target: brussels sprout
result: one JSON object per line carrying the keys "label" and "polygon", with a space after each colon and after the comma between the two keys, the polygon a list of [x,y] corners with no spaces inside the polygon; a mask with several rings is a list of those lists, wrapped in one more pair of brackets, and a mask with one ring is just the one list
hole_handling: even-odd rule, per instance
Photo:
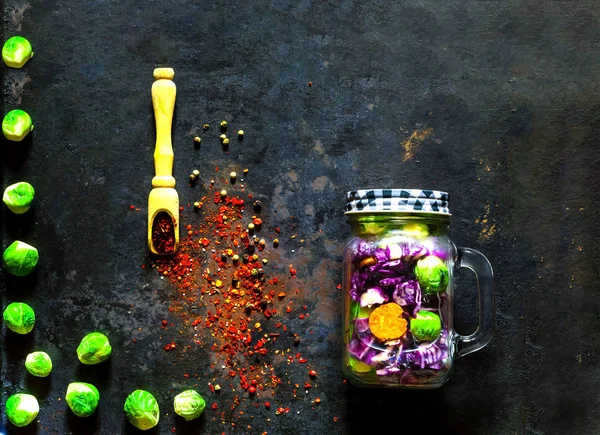
{"label": "brussels sprout", "polygon": [[419,341],[434,341],[440,336],[441,330],[441,318],[435,313],[430,311],[422,310],[417,313],[416,317],[410,320],[410,329],[413,336]]}
{"label": "brussels sprout", "polygon": [[8,140],[15,141],[22,141],[28,133],[34,129],[30,115],[26,112],[19,109],[15,109],[6,114],[2,122],[2,129],[3,133]]}
{"label": "brussels sprout", "polygon": [[417,239],[423,239],[429,236],[429,229],[428,225],[424,224],[406,224],[402,229],[403,232],[408,235]]}
{"label": "brussels sprout", "polygon": [[205,406],[205,401],[199,393],[191,389],[182,392],[174,397],[174,410],[176,414],[184,418],[188,421],[199,417],[204,412]]}
{"label": "brussels sprout", "polygon": [[430,255],[419,260],[416,265],[414,272],[419,282],[420,288],[427,294],[431,294],[444,292],[449,283],[449,272],[447,267],[441,259],[433,255]]}
{"label": "brussels sprout", "polygon": [[6,41],[2,49],[2,58],[7,66],[15,68],[20,68],[25,65],[26,62],[33,57],[33,53],[31,43],[23,37],[19,36],[13,36]]}
{"label": "brussels sprout", "polygon": [[9,397],[5,406],[5,411],[9,421],[15,426],[20,427],[26,426],[35,420],[39,412],[39,405],[37,399],[32,395],[24,393],[18,393]]}
{"label": "brussels sprout", "polygon": [[81,341],[77,349],[77,356],[81,363],[89,365],[96,364],[106,361],[111,355],[112,349],[107,336],[99,332],[94,332],[86,335]]}
{"label": "brussels sprout", "polygon": [[39,351],[28,354],[25,361],[25,366],[27,371],[32,375],[38,377],[47,377],[51,373],[52,369],[52,362],[50,357],[46,352]]}
{"label": "brussels sprout", "polygon": [[21,277],[29,275],[35,268],[39,259],[39,254],[36,248],[24,242],[18,241],[14,241],[11,245],[7,247],[3,254],[3,261],[6,271],[13,275]]}
{"label": "brussels sprout", "polygon": [[3,197],[3,201],[12,212],[16,214],[21,214],[25,213],[29,210],[35,195],[35,191],[32,185],[26,182],[18,182],[7,187],[4,192]]}
{"label": "brussels sprout", "polygon": [[4,311],[3,316],[4,321],[9,329],[19,334],[26,334],[32,331],[35,323],[35,313],[31,306],[24,303],[19,303],[15,302],[8,305]]}
{"label": "brussels sprout", "polygon": [[69,407],[76,416],[81,417],[89,417],[94,413],[98,405],[100,398],[99,392],[95,386],[91,384],[82,382],[74,382],[69,384],[66,392],[65,399]]}
{"label": "brussels sprout", "polygon": [[158,403],[153,395],[147,391],[143,390],[136,390],[127,397],[124,406],[124,411],[128,420],[132,425],[141,430],[147,430],[157,425],[159,421],[159,407]]}
{"label": "brussels sprout", "polygon": [[367,373],[373,370],[373,367],[351,356],[349,356],[348,359],[348,366],[353,372],[358,373]]}

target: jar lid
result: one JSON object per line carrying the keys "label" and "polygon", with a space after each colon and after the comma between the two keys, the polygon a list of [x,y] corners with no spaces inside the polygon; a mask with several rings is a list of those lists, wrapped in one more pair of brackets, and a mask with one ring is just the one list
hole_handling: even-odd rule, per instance
{"label": "jar lid", "polygon": [[444,215],[448,216],[451,214],[448,207],[448,193],[440,191],[417,189],[371,189],[367,190],[347,191],[346,198],[347,202],[345,214],[356,213],[391,212],[402,212]]}

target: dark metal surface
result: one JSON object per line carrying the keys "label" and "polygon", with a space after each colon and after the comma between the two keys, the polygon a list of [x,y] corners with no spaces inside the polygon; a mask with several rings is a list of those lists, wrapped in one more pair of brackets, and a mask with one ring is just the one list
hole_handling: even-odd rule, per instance
{"label": "dark metal surface", "polygon": [[[155,433],[231,433],[308,434],[376,432],[418,421],[422,430],[467,434],[588,434],[600,432],[598,387],[599,316],[598,205],[595,194],[600,166],[597,153],[600,61],[600,9],[596,2],[452,1],[286,1],[260,2],[9,0],[4,5],[4,39],[18,33],[30,39],[37,55],[20,71],[2,67],[4,112],[17,106],[31,113],[36,129],[25,144],[1,143],[3,186],[25,179],[37,188],[35,206],[27,216],[16,217],[3,209],[2,248],[18,237],[37,246],[41,259],[37,273],[19,281],[3,273],[0,286],[3,306],[16,299],[36,306],[38,321],[33,337],[17,338],[2,329],[2,406],[11,393],[27,388],[41,399],[40,422],[21,433],[56,434],[131,433],[120,410],[127,393],[140,386],[154,391],[162,407],[162,421]],[[283,246],[281,263],[302,262],[297,274],[311,318],[289,324],[304,334],[303,353],[321,367],[317,393],[324,402],[313,412],[309,399],[295,399],[292,413],[278,417],[259,406],[233,428],[208,410],[200,421],[189,426],[175,419],[170,408],[174,392],[186,386],[185,370],[208,371],[208,352],[200,350],[183,362],[162,351],[160,320],[168,317],[169,285],[141,267],[147,258],[145,209],[153,170],[154,123],[149,91],[155,66],[175,67],[178,92],[174,130],[175,174],[182,203],[194,200],[195,193],[183,182],[194,167],[208,174],[214,167],[250,169],[249,185],[265,205],[265,220],[289,233],[295,231],[308,241],[303,248]],[[486,349],[458,360],[451,381],[442,389],[426,392],[356,390],[343,383],[339,368],[341,251],[349,230],[342,215],[346,190],[370,187],[421,187],[450,191],[454,242],[483,251],[495,268],[497,288],[497,334]],[[63,398],[66,385],[75,378],[95,381],[103,396],[96,418],[84,422],[68,414]],[[110,363],[99,368],[81,367],[73,353],[83,333],[95,329],[110,331],[115,353]],[[190,136],[207,121],[214,125],[225,118],[248,132],[242,147],[234,144],[227,156],[213,139],[194,151]],[[463,273],[455,312],[462,333],[477,327],[475,279]],[[55,369],[50,379],[39,381],[26,377],[21,360],[33,348],[46,349],[54,358]],[[130,203],[143,208],[139,213],[129,211]]]}

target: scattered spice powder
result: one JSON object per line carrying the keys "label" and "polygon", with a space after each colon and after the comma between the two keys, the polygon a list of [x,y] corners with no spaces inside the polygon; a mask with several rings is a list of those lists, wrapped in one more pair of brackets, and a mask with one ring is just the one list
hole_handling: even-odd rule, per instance
{"label": "scattered spice powder", "polygon": [[[299,334],[289,331],[283,320],[299,315],[292,313],[289,286],[298,271],[290,264],[285,267],[267,259],[269,252],[259,238],[252,235],[247,228],[249,223],[255,226],[254,232],[270,231],[264,217],[249,214],[259,212],[263,206],[250,193],[246,193],[247,185],[236,187],[223,195],[221,191],[230,181],[221,177],[217,166],[215,176],[205,187],[208,193],[194,201],[202,205],[201,213],[190,201],[190,213],[180,212],[180,218],[186,231],[182,232],[178,252],[169,256],[154,256],[144,268],[155,269],[161,278],[169,281],[173,287],[169,311],[181,320],[162,321],[161,328],[177,330],[179,346],[173,341],[163,346],[172,358],[186,358],[186,352],[195,345],[213,352],[212,363],[198,364],[198,371],[212,374],[207,386],[213,394],[219,389],[213,385],[229,385],[233,393],[231,397],[227,394],[220,397],[220,404],[227,410],[218,414],[221,420],[240,418],[244,411],[234,412],[245,400],[253,407],[258,406],[255,397],[266,394],[275,397],[279,386],[284,383],[281,376],[306,380],[317,377],[314,370],[306,371],[307,359],[298,354],[295,359],[287,347],[298,346],[301,341]],[[293,395],[279,398],[276,415],[290,412],[283,402],[297,398],[295,389]],[[173,230],[171,224],[157,218],[157,236]],[[286,365],[285,373],[275,367],[281,357]],[[303,385],[307,390],[315,386],[307,382]],[[167,236],[164,246],[168,250],[170,240]],[[263,402],[266,409],[270,408],[270,402]],[[279,228],[274,228],[275,234],[283,231]],[[210,407],[217,411],[217,402]],[[189,361],[183,370],[189,370]]]}

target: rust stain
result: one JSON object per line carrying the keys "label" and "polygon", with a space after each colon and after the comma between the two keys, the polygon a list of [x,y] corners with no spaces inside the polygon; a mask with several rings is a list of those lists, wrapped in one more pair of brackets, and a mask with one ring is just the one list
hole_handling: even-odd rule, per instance
{"label": "rust stain", "polygon": [[325,188],[326,187],[329,180],[326,176],[320,176],[313,181],[311,185],[313,189],[322,192]]}
{"label": "rust stain", "polygon": [[408,160],[413,159],[416,148],[426,139],[430,136],[432,132],[432,128],[427,128],[423,129],[418,129],[414,131],[407,139],[402,142],[402,146],[404,149],[404,155],[403,162]]}
{"label": "rust stain", "polygon": [[496,234],[497,230],[497,226],[493,218],[489,218],[491,206],[488,203],[484,208],[484,214],[480,217],[475,220],[475,224],[479,224],[483,227],[480,231],[478,239],[482,242],[487,240]]}

